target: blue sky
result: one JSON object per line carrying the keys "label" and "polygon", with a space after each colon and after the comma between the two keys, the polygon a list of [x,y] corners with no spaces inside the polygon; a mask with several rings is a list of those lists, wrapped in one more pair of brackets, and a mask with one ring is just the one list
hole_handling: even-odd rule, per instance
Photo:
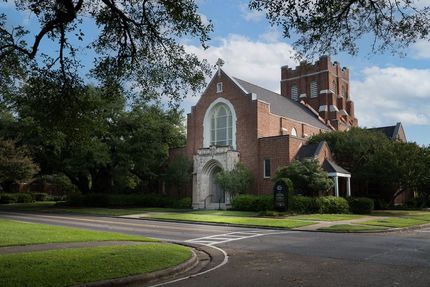
{"label": "blue sky", "polygon": [[[350,69],[351,96],[355,104],[356,115],[360,125],[370,127],[392,125],[399,121],[403,123],[408,139],[424,145],[430,145],[430,42],[420,42],[409,48],[405,57],[393,56],[388,53],[381,55],[369,55],[367,48],[368,41],[363,40],[360,54],[354,57],[346,54],[335,55],[331,58]],[[187,51],[192,52],[214,64],[219,56],[227,62],[223,68],[227,73],[275,91],[279,91],[280,67],[284,65],[295,66],[296,64],[292,58],[291,40],[285,39],[277,28],[270,27],[263,14],[249,11],[247,7],[248,0],[198,0],[199,12],[203,19],[211,19],[214,25],[208,50],[203,50],[195,39],[181,39],[186,46]],[[35,31],[37,24],[31,14],[16,13],[11,3],[1,3],[0,10],[8,15],[9,24],[21,24],[31,31]],[[96,37],[97,31],[90,21],[85,20],[83,27],[86,34],[84,42],[79,44],[84,46]],[[190,107],[197,102],[197,97],[190,97],[185,99],[182,105],[186,113],[190,111]],[[88,63],[92,62],[93,54],[83,49],[80,56]],[[44,41],[43,46],[46,51],[52,50],[52,42]],[[430,5],[430,0],[420,0],[421,5]]]}

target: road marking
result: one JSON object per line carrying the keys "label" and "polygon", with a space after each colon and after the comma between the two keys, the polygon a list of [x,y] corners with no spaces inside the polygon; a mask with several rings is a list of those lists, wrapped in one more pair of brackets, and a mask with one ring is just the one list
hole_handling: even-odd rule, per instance
{"label": "road marking", "polygon": [[213,246],[217,244],[227,243],[228,242],[246,239],[258,237],[266,235],[272,235],[289,233],[289,231],[282,232],[274,231],[263,232],[261,231],[249,231],[243,232],[234,232],[222,234],[207,236],[198,238],[190,239],[183,242],[202,244],[208,246]]}

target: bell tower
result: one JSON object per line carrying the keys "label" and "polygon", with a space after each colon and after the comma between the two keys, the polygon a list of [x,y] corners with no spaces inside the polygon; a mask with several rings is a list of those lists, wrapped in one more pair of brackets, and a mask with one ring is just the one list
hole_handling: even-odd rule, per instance
{"label": "bell tower", "polygon": [[281,95],[303,104],[307,105],[316,111],[320,117],[337,130],[345,130],[358,125],[358,121],[355,117],[354,110],[354,104],[350,97],[349,80],[349,70],[345,67],[341,68],[337,62],[332,62],[328,56],[323,56],[313,64],[306,62],[301,62],[300,65],[293,69],[287,66],[281,67]]}

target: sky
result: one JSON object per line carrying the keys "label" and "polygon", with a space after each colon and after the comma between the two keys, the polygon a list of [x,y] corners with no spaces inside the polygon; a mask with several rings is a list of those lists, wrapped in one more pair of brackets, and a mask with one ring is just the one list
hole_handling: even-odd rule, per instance
{"label": "sky", "polygon": [[[331,59],[350,69],[350,95],[355,104],[355,111],[361,127],[372,127],[393,125],[399,122],[403,123],[408,140],[423,145],[430,145],[430,43],[425,41],[416,43],[405,51],[406,57],[394,56],[389,53],[374,55],[368,53],[369,42],[365,40],[360,42],[361,51],[356,57],[347,54],[331,55]],[[208,49],[204,50],[195,39],[180,39],[187,51],[195,54],[213,64],[221,57],[225,62],[223,70],[230,75],[249,81],[276,92],[280,91],[280,67],[286,65],[294,67],[298,64],[292,59],[293,53],[292,40],[283,38],[279,28],[270,26],[263,13],[254,12],[248,9],[246,0],[198,0],[199,12],[204,21],[212,20],[214,27]],[[6,13],[11,24],[22,24],[30,30],[38,27],[33,15],[16,12],[11,3],[0,3],[0,12]],[[190,112],[191,106],[197,102],[198,98],[189,96],[181,103],[185,113]],[[86,23],[86,41],[93,40],[98,30]],[[81,56],[91,62],[91,55],[83,50]],[[421,0],[419,5],[430,5],[430,0]],[[45,48],[49,49],[51,44],[45,41]]]}

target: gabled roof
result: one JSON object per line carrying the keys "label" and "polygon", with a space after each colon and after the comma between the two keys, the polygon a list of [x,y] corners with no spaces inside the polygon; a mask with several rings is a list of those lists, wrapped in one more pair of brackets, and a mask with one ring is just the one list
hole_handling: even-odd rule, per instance
{"label": "gabled roof", "polygon": [[236,83],[240,86],[240,88],[248,92],[256,95],[257,99],[266,102],[270,104],[270,111],[274,114],[285,117],[308,124],[321,129],[330,130],[324,123],[319,120],[317,115],[316,115],[305,106],[292,100],[282,96],[279,94],[261,87],[248,82],[237,78],[233,78]]}
{"label": "gabled roof", "polygon": [[400,122],[393,126],[389,126],[372,128],[368,128],[369,131],[373,131],[380,132],[386,135],[389,139],[394,140],[400,139],[401,140],[406,142],[406,138],[402,124]]}
{"label": "gabled roof", "polygon": [[322,168],[328,173],[335,173],[350,174],[350,172],[349,172],[338,165],[335,162],[328,159],[325,159],[322,165]]}
{"label": "gabled roof", "polygon": [[322,142],[304,145],[300,148],[296,156],[296,159],[300,161],[318,156],[323,146],[323,145],[327,142],[323,141]]}

